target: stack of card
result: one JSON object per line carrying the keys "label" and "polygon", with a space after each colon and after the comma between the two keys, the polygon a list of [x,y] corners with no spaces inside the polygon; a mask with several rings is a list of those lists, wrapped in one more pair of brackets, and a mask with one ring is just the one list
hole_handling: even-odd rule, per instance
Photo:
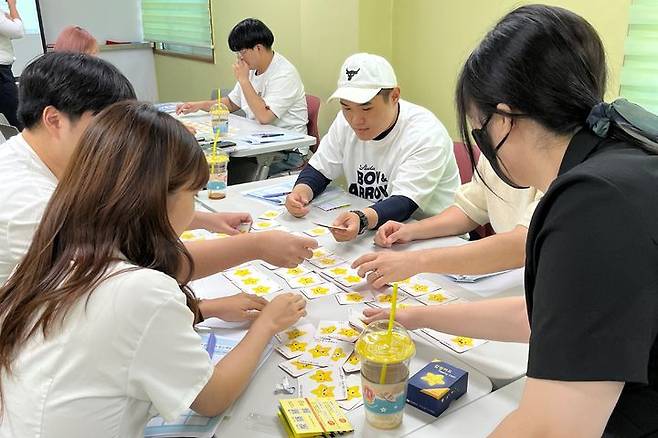
{"label": "stack of card", "polygon": [[361,382],[361,378],[360,374],[352,374],[345,377],[346,395],[345,400],[337,401],[338,405],[345,410],[348,411],[360,406],[363,404],[363,399]]}
{"label": "stack of card", "polygon": [[354,345],[348,342],[333,340],[335,339],[326,339],[315,339],[298,358],[300,362],[321,367],[334,366],[340,367],[347,359],[354,349]]}
{"label": "stack of card", "polygon": [[336,294],[336,298],[339,304],[344,305],[348,305],[362,303],[368,303],[373,301],[374,299],[373,295],[367,290],[360,291],[356,290],[353,290],[349,292],[343,292]]}
{"label": "stack of card", "polygon": [[279,223],[273,220],[261,219],[259,219],[252,223],[252,227],[251,225],[252,230],[257,231],[262,231],[269,230],[281,227]]}
{"label": "stack of card", "polygon": [[283,214],[283,210],[268,210],[264,212],[258,217],[258,219],[269,220],[273,220],[277,218]]}
{"label": "stack of card", "polygon": [[[390,308],[392,301],[392,288],[388,288],[383,291],[375,294],[374,300],[370,305],[381,308]],[[398,293],[397,302],[400,303],[408,298],[405,294]]]}
{"label": "stack of card", "polygon": [[315,328],[312,324],[303,324],[301,325],[293,326],[288,329],[287,330],[276,335],[276,338],[282,343],[276,347],[276,350],[288,359],[297,357],[304,353],[309,345],[314,342]]}
{"label": "stack of card", "polygon": [[345,400],[347,397],[347,391],[344,372],[338,367],[325,367],[303,375],[298,378],[299,396],[305,398],[333,398],[336,400]]}
{"label": "stack of card", "polygon": [[353,269],[347,264],[342,264],[330,268],[322,269],[321,273],[326,276],[332,279],[341,285],[345,287],[351,288],[366,285],[367,283],[366,279],[359,276],[357,270]]}
{"label": "stack of card", "polygon": [[322,269],[329,268],[343,264],[347,261],[343,259],[334,255],[329,255],[322,257],[309,259],[309,263],[310,263],[318,268]]}
{"label": "stack of card", "polygon": [[188,230],[182,233],[180,237],[180,241],[187,242],[205,240],[209,240],[221,238],[229,237],[229,235],[222,233],[215,233],[208,231],[204,229],[195,229],[193,230]]}

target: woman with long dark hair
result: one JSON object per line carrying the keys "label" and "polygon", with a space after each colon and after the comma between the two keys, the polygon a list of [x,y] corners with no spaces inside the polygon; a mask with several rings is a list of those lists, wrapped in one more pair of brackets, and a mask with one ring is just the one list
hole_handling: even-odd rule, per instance
{"label": "woman with long dark hair", "polygon": [[[406,309],[398,313],[400,322],[410,328],[428,327],[454,334],[505,341],[529,342],[528,379],[519,407],[498,426],[493,437],[655,437],[658,432],[658,166],[658,118],[623,99],[605,104],[606,65],[603,46],[593,27],[581,17],[562,8],[536,5],[519,7],[500,20],[468,58],[459,77],[456,94],[462,137],[473,153],[472,137],[499,177],[514,187],[532,186],[546,193],[536,209],[527,235],[525,296],[459,304]],[[387,272],[372,271],[365,263],[359,272],[373,281]],[[371,320],[386,316],[386,311],[366,310]]]}
{"label": "woman with long dark hair", "polygon": [[304,316],[305,301],[297,295],[283,294],[265,306],[241,343],[214,367],[192,326],[199,314],[196,300],[186,281],[177,282],[181,272],[192,272],[192,258],[178,238],[193,217],[195,192],[204,187],[208,178],[208,164],[193,136],[172,117],[140,102],[119,102],[100,112],[85,132],[50,201],[26,256],[0,290],[0,387],[1,401],[0,437],[141,437],[148,418],[156,413],[171,421],[189,407],[204,415],[216,415],[229,406],[244,389],[271,337]]}

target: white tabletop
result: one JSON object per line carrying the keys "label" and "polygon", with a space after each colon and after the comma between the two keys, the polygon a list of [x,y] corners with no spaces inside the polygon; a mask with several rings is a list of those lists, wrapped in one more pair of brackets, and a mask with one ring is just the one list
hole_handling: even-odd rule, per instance
{"label": "white tabletop", "polygon": [[476,438],[488,436],[504,418],[518,407],[527,378],[522,378],[470,404],[462,409],[441,417],[436,421],[409,435],[413,438],[434,438],[439,437],[462,438]]}
{"label": "white tabletop", "polygon": [[[231,114],[229,116],[229,135],[220,137],[223,140],[228,140],[237,143],[234,146],[221,149],[233,157],[247,157],[287,150],[312,146],[316,143],[316,138],[308,135],[303,135],[302,138],[285,141],[275,141],[270,143],[258,144],[250,144],[239,140],[240,137],[258,132],[298,134],[293,131],[280,128],[270,125],[263,125],[253,120]],[[194,113],[176,117],[185,122],[201,122],[209,125],[210,121],[210,114],[202,111]],[[197,135],[204,135],[207,141],[201,141],[200,144],[206,144],[212,142],[212,132],[198,132]]]}
{"label": "white tabletop", "polygon": [[[499,342],[491,341],[463,353],[459,354],[432,340],[437,347],[453,357],[463,361],[485,375],[492,381],[494,388],[502,387],[524,376],[527,368],[528,344]],[[219,201],[208,201],[204,193],[200,195],[206,203],[221,211],[248,211],[255,217],[268,209],[272,209],[272,205],[240,194],[246,191],[296,177],[292,176],[243,184],[229,187],[227,197]],[[478,287],[488,290],[487,297],[497,297],[523,294],[521,269],[498,276],[481,280],[477,283]],[[321,245],[333,250],[340,256],[348,260],[353,260],[364,253],[383,250],[373,244],[374,232],[369,232],[355,241],[346,243],[337,243],[330,237],[322,238]],[[311,221],[316,220],[325,222],[333,220],[340,210],[325,212],[314,207],[305,219],[297,219],[285,213],[276,220],[293,231],[300,231],[313,227]],[[454,282],[446,276],[435,274],[423,274],[454,295],[470,300],[485,299],[482,295],[469,289],[469,285]],[[464,240],[457,237],[448,237],[412,243],[404,246],[404,250],[469,244]],[[346,209],[362,208],[369,205],[368,201],[348,195],[352,200],[352,205]],[[392,250],[403,250],[399,246]]]}

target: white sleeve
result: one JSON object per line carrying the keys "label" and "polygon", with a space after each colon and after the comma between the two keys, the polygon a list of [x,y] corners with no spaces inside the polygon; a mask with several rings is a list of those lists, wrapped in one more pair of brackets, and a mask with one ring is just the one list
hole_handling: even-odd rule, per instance
{"label": "white sleeve", "polygon": [[345,141],[341,133],[345,132],[345,127],[340,127],[343,123],[347,126],[347,122],[344,119],[340,111],[326,134],[321,140],[317,152],[313,155],[309,161],[310,165],[321,173],[328,179],[332,181],[340,177],[344,174],[343,159],[344,155]]}
{"label": "white sleeve", "polygon": [[[471,181],[461,185],[456,192],[454,205],[464,212],[469,218],[480,225],[484,225],[490,221],[487,203],[487,195],[485,190],[489,190],[484,185],[475,171]],[[484,170],[482,164],[483,156],[480,156],[477,167],[481,174]]]}
{"label": "white sleeve", "polygon": [[299,100],[299,96],[304,94],[304,88],[299,76],[291,72],[281,72],[270,79],[267,83],[266,91],[263,97],[266,106],[274,113],[277,118],[281,118]]}
{"label": "white sleeve", "polygon": [[432,129],[418,136],[414,144],[400,144],[401,150],[413,150],[410,154],[403,158],[395,177],[390,183],[391,191],[390,196],[399,195],[409,198],[415,202],[421,210],[425,210],[446,171],[450,160],[455,160],[454,156],[452,142],[448,136],[437,129]]}
{"label": "white sleeve", "polygon": [[228,97],[230,100],[234,104],[239,107],[242,108],[241,95],[241,88],[239,82],[236,82],[235,86],[234,87],[230,93],[229,91]]}
{"label": "white sleeve", "polygon": [[32,242],[35,232],[41,221],[43,214],[48,203],[48,197],[52,192],[46,194],[45,189],[24,193],[25,197],[18,203],[12,202],[8,207],[13,209],[13,214],[7,225],[7,239],[8,247],[7,249],[11,259],[17,264],[21,261],[26,254]]}
{"label": "white sleeve", "polygon": [[0,34],[11,39],[19,39],[24,37],[24,29],[22,21],[18,18],[13,20],[7,17],[0,10]]}
{"label": "white sleeve", "polygon": [[524,226],[524,227],[528,228],[535,210],[537,206],[543,195],[543,192],[536,190],[535,196],[530,204],[526,208],[523,214],[519,220],[518,225]]}
{"label": "white sleeve", "polygon": [[154,309],[142,309],[141,314],[147,321],[129,370],[128,394],[134,397],[150,400],[158,413],[168,421],[173,420],[188,409],[212,376],[214,369],[208,354],[203,348],[200,336],[193,330],[193,314],[185,304],[185,297],[178,287],[174,280],[167,277],[168,281],[156,280],[142,286],[141,294],[167,294],[171,296]]}

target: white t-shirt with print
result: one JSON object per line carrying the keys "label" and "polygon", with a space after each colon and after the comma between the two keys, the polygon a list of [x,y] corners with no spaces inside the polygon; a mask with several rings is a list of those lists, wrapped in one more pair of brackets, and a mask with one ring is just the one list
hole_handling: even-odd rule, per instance
{"label": "white t-shirt with print", "polygon": [[50,170],[27,143],[20,133],[0,145],[0,286],[5,283],[10,274],[26,253],[48,202],[58,183],[57,179]]}
{"label": "white t-shirt with print", "polygon": [[454,195],[460,183],[458,169],[453,151],[453,143],[445,127],[429,110],[400,99],[398,120],[393,128],[382,140],[360,141],[340,111],[326,134],[322,139],[318,149],[308,163],[331,181],[345,175],[349,193],[374,202],[382,200],[394,195],[401,195],[411,199],[420,207],[417,217],[427,217],[441,212],[454,202]]}
{"label": "white t-shirt with print", "polygon": [[[84,297],[73,305],[60,330],[56,325],[45,341],[39,331],[22,346],[13,365],[13,373],[7,376],[3,371],[4,417],[0,425],[0,438],[30,437],[51,438],[141,438],[148,419],[157,414],[171,421],[188,409],[213,374],[213,366],[199,336],[193,329],[193,315],[186,305],[186,299],[174,279],[160,272],[147,269],[139,269],[118,274],[103,281],[91,294],[86,309]],[[114,273],[134,266],[120,261],[109,271]]]}
{"label": "white t-shirt with print", "polygon": [[[490,223],[496,233],[507,232],[512,230],[518,225],[528,228],[535,209],[543,193],[534,188],[522,189],[516,189],[508,185],[498,177],[486,158],[481,155],[476,167],[482,179],[475,173],[471,181],[462,185],[457,192],[455,199],[455,205],[459,208],[472,220],[481,225]],[[489,187],[484,184],[483,179]]]}
{"label": "white t-shirt with print", "polygon": [[[272,60],[266,71],[258,75],[254,69],[249,71],[249,80],[257,94],[263,99],[268,107],[278,117],[271,123],[275,126],[306,134],[307,130],[308,116],[304,86],[297,70],[284,56],[275,52]],[[229,94],[228,98],[236,105],[244,110],[247,118],[254,120],[257,119],[250,108],[239,83],[236,83],[235,87]]]}

